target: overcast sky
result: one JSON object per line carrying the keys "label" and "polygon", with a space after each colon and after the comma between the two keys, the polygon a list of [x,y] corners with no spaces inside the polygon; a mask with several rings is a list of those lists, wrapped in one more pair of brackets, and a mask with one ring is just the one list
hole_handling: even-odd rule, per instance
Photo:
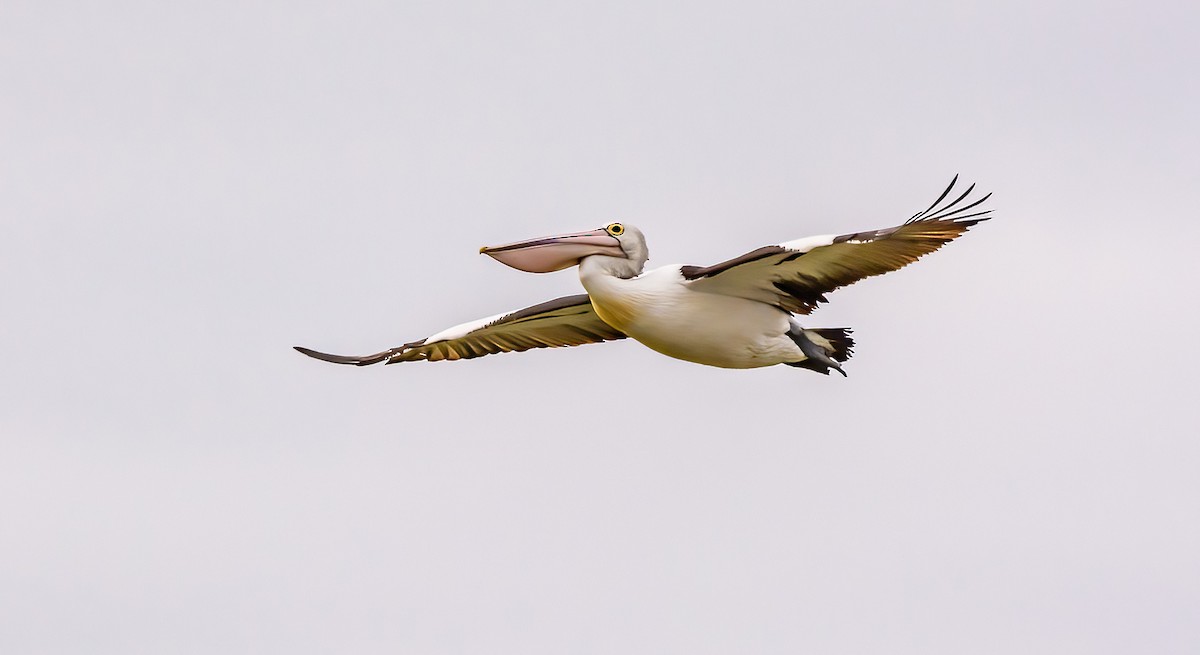
{"label": "overcast sky", "polygon": [[[688,653],[1196,653],[1200,644],[1200,456],[1196,239],[1200,96],[1195,2],[817,3],[12,2],[0,5],[0,653]],[[449,363],[337,368],[296,354],[293,344],[339,353],[372,353],[468,320],[581,291],[575,271],[526,275],[477,254],[478,246],[626,221],[647,233],[652,265],[713,263],[782,240],[892,226],[928,205],[955,173],[993,193],[996,218],[913,267],[839,291],[805,325],[854,328],[858,346],[846,380],[783,366],[735,372],[670,360],[631,341]]]}

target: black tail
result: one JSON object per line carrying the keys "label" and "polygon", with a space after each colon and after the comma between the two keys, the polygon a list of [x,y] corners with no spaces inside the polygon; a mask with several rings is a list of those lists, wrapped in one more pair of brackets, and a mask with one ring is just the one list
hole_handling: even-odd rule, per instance
{"label": "black tail", "polygon": [[855,343],[854,339],[850,335],[853,329],[847,328],[823,328],[819,329],[810,329],[809,332],[814,332],[831,343],[833,349],[829,356],[836,361],[841,362],[846,362],[852,356]]}
{"label": "black tail", "polygon": [[800,362],[786,362],[791,366],[805,368],[826,375],[833,369],[846,376],[845,371],[837,364],[846,361],[852,356],[852,350],[855,343],[850,334],[852,330],[848,328],[803,329],[800,334],[794,334],[794,330],[788,334],[808,357]]}

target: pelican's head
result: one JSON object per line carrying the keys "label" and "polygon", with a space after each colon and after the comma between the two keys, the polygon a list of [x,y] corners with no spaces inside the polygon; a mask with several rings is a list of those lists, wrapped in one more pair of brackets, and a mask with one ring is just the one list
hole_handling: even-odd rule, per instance
{"label": "pelican's head", "polygon": [[585,258],[593,257],[601,258],[605,268],[618,277],[632,277],[640,274],[648,258],[648,251],[643,234],[635,227],[618,223],[611,223],[603,228],[586,232],[539,238],[492,247],[482,247],[480,251],[509,266],[526,272],[543,273],[556,271],[580,264]]}

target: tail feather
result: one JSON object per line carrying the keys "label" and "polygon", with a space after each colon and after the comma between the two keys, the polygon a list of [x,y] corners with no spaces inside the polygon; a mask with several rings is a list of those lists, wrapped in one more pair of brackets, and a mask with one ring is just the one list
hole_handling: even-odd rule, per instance
{"label": "tail feather", "polygon": [[[789,332],[788,334],[807,355],[806,359],[796,362],[786,362],[791,366],[808,369],[828,376],[831,370],[836,370],[845,377],[845,372],[838,363],[847,361],[852,355],[852,349],[855,343],[850,334],[853,331],[849,328],[834,328],[806,329],[800,328],[800,333]],[[798,329],[798,324],[793,330]]]}
{"label": "tail feather", "polygon": [[829,356],[836,361],[841,362],[845,362],[852,356],[855,343],[854,339],[850,335],[853,329],[847,328],[822,328],[818,329],[809,329],[808,332],[814,332],[827,341],[831,345]]}

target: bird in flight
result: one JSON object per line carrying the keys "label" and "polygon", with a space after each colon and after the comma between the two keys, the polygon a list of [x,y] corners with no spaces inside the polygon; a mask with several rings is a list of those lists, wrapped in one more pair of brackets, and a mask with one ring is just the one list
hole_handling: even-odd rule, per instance
{"label": "bird in flight", "polygon": [[783,364],[827,374],[833,369],[846,376],[843,366],[855,346],[849,328],[804,328],[795,317],[812,313],[830,292],[865,278],[897,270],[962,235],[971,227],[990,218],[991,210],[978,207],[992,194],[970,201],[974,185],[947,203],[958,176],[931,205],[899,226],[848,234],[814,236],[763,247],[711,266],[671,265],[643,271],[649,254],[643,233],[632,225],[613,223],[599,229],[481,248],[481,252],[515,269],[544,274],[576,266],[586,293],[559,298],[526,308],[457,325],[420,340],[365,356],[332,355],[297,346],[300,353],[328,362],[361,366],[369,364],[469,359],[495,353],[579,345],[631,338],[662,354],[687,361],[724,368],[752,368]]}

